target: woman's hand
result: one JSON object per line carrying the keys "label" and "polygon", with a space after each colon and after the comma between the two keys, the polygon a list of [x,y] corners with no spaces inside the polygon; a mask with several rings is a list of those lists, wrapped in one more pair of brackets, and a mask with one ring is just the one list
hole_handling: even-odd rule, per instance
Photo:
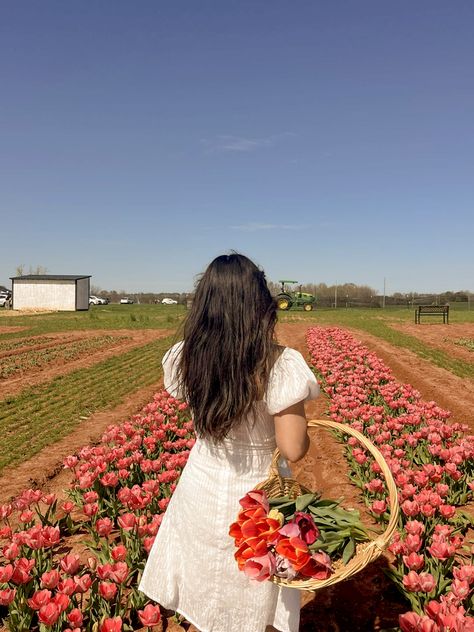
{"label": "woman's hand", "polygon": [[291,462],[295,462],[303,458],[308,450],[310,441],[307,432],[307,423],[304,406],[304,401],[301,401],[274,415],[275,431],[277,447],[284,458]]}

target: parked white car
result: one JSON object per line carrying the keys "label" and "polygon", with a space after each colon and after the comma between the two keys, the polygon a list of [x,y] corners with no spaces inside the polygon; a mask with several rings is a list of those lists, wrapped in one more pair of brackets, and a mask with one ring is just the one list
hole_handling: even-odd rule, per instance
{"label": "parked white car", "polygon": [[0,296],[0,307],[6,307],[9,301],[9,297],[7,295],[3,294],[1,295]]}
{"label": "parked white car", "polygon": [[120,299],[120,304],[133,304],[134,302],[134,300],[130,298],[126,297],[124,297]]}
{"label": "parked white car", "polygon": [[93,304],[94,305],[98,305],[102,304],[102,299],[99,298],[99,297],[92,295],[90,296],[89,297],[89,305]]}
{"label": "parked white car", "polygon": [[171,304],[176,304],[179,302],[173,299],[169,298],[166,298],[166,297],[162,299],[162,304],[173,305]]}

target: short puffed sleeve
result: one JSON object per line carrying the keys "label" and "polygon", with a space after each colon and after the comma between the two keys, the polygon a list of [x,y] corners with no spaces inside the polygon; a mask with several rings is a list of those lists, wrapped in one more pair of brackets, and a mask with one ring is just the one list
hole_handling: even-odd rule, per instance
{"label": "short puffed sleeve", "polygon": [[275,363],[270,373],[268,384],[264,399],[266,403],[269,414],[274,415],[299,402],[314,399],[319,395],[320,390],[316,379],[313,373],[308,366],[303,357],[298,351],[287,347],[283,351]]}
{"label": "short puffed sleeve", "polygon": [[179,359],[182,349],[183,341],[176,344],[167,351],[162,360],[162,364],[164,373],[164,387],[172,396],[178,399],[183,399],[183,394],[179,383],[178,374],[178,367]]}

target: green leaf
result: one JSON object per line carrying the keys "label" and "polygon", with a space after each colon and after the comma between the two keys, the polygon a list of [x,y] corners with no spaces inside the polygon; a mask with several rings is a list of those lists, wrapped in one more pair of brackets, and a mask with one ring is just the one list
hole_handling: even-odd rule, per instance
{"label": "green leaf", "polygon": [[349,539],[344,548],[342,557],[344,564],[347,564],[350,559],[354,556],[356,548],[354,539]]}
{"label": "green leaf", "polygon": [[312,503],[318,498],[317,494],[311,493],[309,494],[305,494],[301,495],[296,498],[296,511],[303,511]]}

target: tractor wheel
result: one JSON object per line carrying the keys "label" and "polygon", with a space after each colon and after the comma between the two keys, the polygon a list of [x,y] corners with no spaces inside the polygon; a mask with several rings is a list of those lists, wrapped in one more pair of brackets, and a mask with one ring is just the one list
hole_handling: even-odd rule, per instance
{"label": "tractor wheel", "polygon": [[311,303],[307,303],[305,304],[304,305],[304,311],[312,311],[313,309],[313,305]]}
{"label": "tractor wheel", "polygon": [[283,310],[288,310],[291,308],[292,302],[290,297],[285,295],[280,295],[282,296],[277,297],[277,305],[278,309]]}

